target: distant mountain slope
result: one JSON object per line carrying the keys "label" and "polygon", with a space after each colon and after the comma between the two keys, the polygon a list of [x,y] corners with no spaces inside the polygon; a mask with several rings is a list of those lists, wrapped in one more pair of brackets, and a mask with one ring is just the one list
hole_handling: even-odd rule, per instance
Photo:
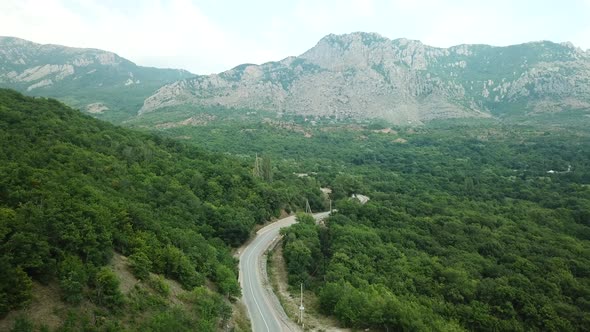
{"label": "distant mountain slope", "polygon": [[164,84],[193,76],[192,74],[184,70],[142,67],[113,53],[95,49],[72,48],[58,45],[43,45],[12,37],[0,37],[0,87],[12,88],[28,94],[58,98],[70,105],[95,114],[103,113],[107,118],[120,117],[135,113],[141,106],[146,98]]}
{"label": "distant mountain slope", "polygon": [[445,49],[428,46],[418,41],[403,39],[390,40],[377,34],[360,32],[343,35],[329,35],[320,40],[316,46],[299,56],[259,65],[244,64],[219,74],[189,78],[164,86],[145,101],[140,114],[171,106],[190,104],[259,109],[315,116],[366,118],[384,118],[398,123],[419,122],[437,118],[474,117],[488,117],[492,115],[515,112],[540,112],[590,108],[590,54],[568,44],[558,44],[546,41],[503,47],[495,47],[484,45],[460,45]]}

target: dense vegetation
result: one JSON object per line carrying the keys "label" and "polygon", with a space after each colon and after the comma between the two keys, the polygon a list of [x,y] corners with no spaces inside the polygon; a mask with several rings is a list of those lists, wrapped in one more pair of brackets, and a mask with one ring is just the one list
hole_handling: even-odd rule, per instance
{"label": "dense vegetation", "polygon": [[[231,256],[230,247],[239,245],[248,238],[254,225],[279,215],[281,209],[295,209],[304,202],[303,194],[295,186],[284,184],[279,176],[272,184],[253,178],[251,165],[236,159],[152,135],[138,133],[95,120],[54,100],[26,97],[11,90],[0,90],[0,245],[0,318],[10,311],[27,305],[31,301],[33,284],[58,285],[63,300],[73,306],[95,307],[92,328],[119,329],[126,324],[148,330],[211,330],[227,319],[230,308],[226,301],[240,296],[235,259]],[[160,294],[156,296],[139,287],[128,294],[120,293],[118,277],[109,264],[114,252],[127,256],[135,275]],[[189,309],[166,306],[167,287],[159,275],[178,281],[189,293],[182,300]],[[89,318],[67,316],[63,330],[79,330]]]}
{"label": "dense vegetation", "polygon": [[[348,172],[337,176],[330,182],[338,211],[320,227],[309,221],[293,226],[285,232],[284,253],[288,266],[290,282],[297,286],[301,280],[318,294],[322,311],[338,318],[346,326],[392,330],[414,331],[418,330],[557,331],[586,330],[590,324],[590,136],[582,125],[569,128],[483,124],[475,126],[450,126],[446,124],[422,129],[420,133],[406,134],[407,144],[395,144],[365,132],[369,137],[338,151]],[[359,191],[372,198],[365,206],[349,198],[351,194]]]}
{"label": "dense vegetation", "polygon": [[[587,129],[590,122],[588,111],[527,115],[520,110],[500,110],[507,115],[499,120],[453,120],[434,122],[424,127],[387,129],[386,123],[351,123],[333,118],[310,119],[294,116],[268,121],[273,116],[259,112],[216,109],[175,109],[168,112],[179,121],[189,116],[214,115],[217,120],[200,127],[176,126],[160,131],[164,134],[206,144],[208,148],[241,154],[264,153],[287,162],[275,165],[278,173],[311,173],[322,185],[333,189],[332,198],[338,211],[324,226],[316,226],[310,221],[293,226],[285,232],[284,253],[289,272],[289,281],[295,286],[303,282],[318,295],[323,312],[334,316],[347,326],[387,330],[530,330],[547,331],[587,330],[590,323],[590,136]],[[364,206],[349,198],[354,193],[366,194],[372,199]],[[135,121],[153,127],[160,118],[152,115]]]}
{"label": "dense vegetation", "polygon": [[[216,120],[198,127],[176,126],[159,130],[166,135],[203,143],[210,149],[228,151],[238,154],[266,153],[287,162],[276,164],[276,171],[283,173],[310,173],[324,186],[332,188],[337,214],[320,227],[303,222],[286,231],[284,254],[289,270],[289,280],[295,287],[302,281],[318,295],[323,313],[334,315],[346,326],[388,330],[586,330],[590,324],[590,141],[590,113],[586,111],[528,115],[517,109],[497,110],[505,116],[497,120],[451,120],[434,122],[422,127],[385,130],[389,125],[380,122],[352,123],[333,118],[313,119],[284,115],[280,120],[262,112],[216,109],[177,109],[166,110],[169,121],[180,121],[190,116],[214,115]],[[164,117],[153,114],[134,121],[153,127]],[[355,192],[372,197],[368,204],[362,206],[349,198]]]}
{"label": "dense vegetation", "polygon": [[[32,283],[58,283],[64,300],[73,304],[91,302],[115,326],[137,326],[144,330],[183,330],[192,325],[209,331],[228,318],[227,298],[238,297],[235,264],[228,247],[242,244],[255,224],[279,214],[280,210],[297,210],[308,198],[314,212],[328,207],[317,187],[330,187],[337,212],[320,227],[304,216],[298,216],[301,222],[285,231],[284,254],[292,285],[303,283],[317,294],[323,312],[336,317],[345,326],[383,330],[452,330],[553,331],[586,330],[590,323],[590,135],[587,130],[590,117],[578,113],[526,116],[503,122],[494,120],[437,122],[423,127],[386,129],[383,123],[353,124],[331,118],[310,120],[299,117],[276,119],[262,112],[217,109],[171,110],[165,124],[156,113],[136,119],[133,125],[159,126],[161,134],[221,152],[232,152],[236,157],[213,153],[166,138],[133,132],[92,120],[51,100],[31,99],[9,91],[0,92],[0,159],[0,314],[28,303]],[[118,290],[118,281],[108,264],[114,250],[128,257],[134,272],[155,294],[139,288],[124,296]],[[181,299],[188,306],[176,309],[161,302],[169,291],[159,275],[178,280],[190,292]],[[152,312],[151,320],[129,321],[124,312]],[[262,155],[261,180],[251,176],[255,153]],[[356,192],[372,198],[365,206],[349,197]],[[178,125],[191,116],[197,125]],[[73,319],[74,329],[82,324]]]}
{"label": "dense vegetation", "polygon": [[[526,116],[520,112],[504,120],[442,121],[417,128],[395,128],[388,132],[384,123],[353,124],[333,119],[307,119],[296,117],[268,121],[270,114],[212,109],[190,110],[175,109],[169,113],[180,121],[199,112],[215,115],[216,120],[198,127],[176,126],[160,131],[165,134],[205,144],[208,148],[246,155],[256,152],[269,154],[287,162],[275,164],[275,173],[307,173],[332,190],[337,213],[321,227],[303,217],[301,223],[285,231],[284,254],[289,270],[289,281],[296,287],[302,281],[317,294],[324,313],[335,316],[346,326],[384,330],[525,330],[552,331],[586,330],[590,323],[590,136],[587,130],[589,116],[583,112]],[[367,194],[371,199],[365,206],[349,198],[354,193]],[[136,121],[153,125],[158,118],[153,115]],[[238,113],[239,120],[231,120]]]}

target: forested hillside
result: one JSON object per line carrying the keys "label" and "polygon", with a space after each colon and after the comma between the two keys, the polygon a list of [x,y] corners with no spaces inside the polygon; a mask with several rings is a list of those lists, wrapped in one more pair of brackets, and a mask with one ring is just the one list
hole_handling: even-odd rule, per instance
{"label": "forested hillside", "polygon": [[[588,111],[527,116],[503,120],[438,121],[419,127],[401,127],[381,122],[363,123],[338,120],[284,116],[279,120],[272,120],[263,112],[233,110],[234,121],[223,109],[201,109],[196,119],[216,117],[217,121],[178,126],[173,123],[157,126],[162,134],[205,144],[208,148],[240,154],[266,153],[276,160],[276,169],[285,174],[302,174],[333,190],[331,197],[338,212],[322,226],[302,223],[285,232],[284,253],[294,294],[299,294],[299,283],[316,293],[321,311],[336,318],[345,326],[390,331],[484,330],[489,331],[557,331],[586,330],[590,323],[590,142]],[[355,193],[367,195],[371,199],[365,206],[349,198]],[[180,123],[188,115],[178,111],[176,120]],[[144,121],[159,121],[153,114],[146,114]]]}
{"label": "forested hillside", "polygon": [[[385,133],[366,130],[336,134],[349,137],[345,146],[335,144],[324,150],[313,145],[315,138],[310,140],[308,153],[316,157],[340,155],[332,163],[325,157],[319,176],[334,190],[336,213],[320,226],[308,221],[285,230],[284,255],[289,273],[289,280],[297,291],[301,281],[318,296],[320,310],[337,318],[344,326],[393,331],[586,331],[590,325],[590,136],[583,124],[563,126],[557,123],[530,125],[489,123],[465,126],[449,124]],[[364,206],[350,196],[354,193],[362,193],[372,198]],[[321,140],[329,140],[330,134],[323,134]]]}
{"label": "forested hillside", "polygon": [[[73,311],[64,314],[62,330],[102,329],[177,330],[214,330],[228,319],[231,309],[228,301],[240,296],[235,259],[231,256],[230,247],[239,245],[248,238],[254,225],[279,215],[281,209],[294,209],[304,201],[302,191],[276,177],[273,183],[277,191],[264,181],[253,178],[251,166],[239,160],[167,139],[124,129],[93,119],[54,100],[27,97],[10,90],[0,90],[0,246],[0,319],[12,310],[24,307],[35,297],[31,289],[37,285],[58,285],[62,300],[70,305]],[[135,276],[146,283],[128,294],[120,293],[118,277],[108,265],[115,252],[128,257]],[[190,293],[173,306],[168,304],[166,288],[158,275],[177,281]],[[95,308],[85,316],[75,308]],[[157,290],[156,295],[146,291],[146,284]]]}

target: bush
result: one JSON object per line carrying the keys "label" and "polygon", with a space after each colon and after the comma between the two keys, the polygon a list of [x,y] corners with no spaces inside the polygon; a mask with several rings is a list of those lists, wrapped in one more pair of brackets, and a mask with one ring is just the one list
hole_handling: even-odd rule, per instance
{"label": "bush", "polygon": [[152,275],[154,276],[150,276],[147,282],[149,286],[150,287],[159,294],[167,297],[170,293],[170,288],[169,286],[163,277],[158,275]]}
{"label": "bush", "polygon": [[152,262],[144,252],[138,252],[129,256],[130,266],[134,274],[138,279],[143,280],[147,279],[152,266]]}
{"label": "bush", "polygon": [[119,289],[120,282],[118,278],[114,273],[114,272],[107,267],[102,267],[96,275],[95,286],[95,298],[98,304],[106,307],[112,310],[119,308],[123,305],[124,299],[122,294]]}

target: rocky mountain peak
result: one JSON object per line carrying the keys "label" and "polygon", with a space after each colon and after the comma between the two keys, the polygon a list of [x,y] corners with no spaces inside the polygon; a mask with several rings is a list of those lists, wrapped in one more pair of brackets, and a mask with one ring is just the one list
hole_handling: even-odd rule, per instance
{"label": "rocky mountain peak", "polygon": [[[530,113],[590,108],[590,54],[568,43],[541,41],[503,47],[464,44],[446,48],[431,47],[419,41],[402,38],[392,40],[375,33],[356,32],[342,35],[327,35],[302,55],[260,65],[244,64],[218,74],[194,77],[188,72],[140,67],[112,53],[98,50],[69,48],[55,45],[41,45],[14,38],[0,38],[0,85],[42,95],[70,98],[84,89],[121,91],[121,98],[131,107],[143,103],[139,114],[187,104],[193,105],[256,109],[321,117],[382,118],[398,123],[418,123],[436,118],[487,117],[510,112]],[[79,102],[83,105],[102,105],[91,109],[112,109],[122,102],[93,99]],[[130,104],[124,91],[138,90],[137,99]]]}
{"label": "rocky mountain peak", "polygon": [[325,68],[333,69],[344,68],[369,68],[373,66],[380,66],[392,62],[400,62],[415,69],[426,69],[426,64],[429,58],[446,53],[443,50],[425,45],[422,42],[403,38],[391,40],[376,33],[355,32],[350,34],[338,35],[330,34],[323,38],[312,48],[299,57]]}
{"label": "rocky mountain peak", "polygon": [[518,108],[520,112],[540,112],[590,108],[590,87],[586,83],[590,78],[590,60],[586,53],[568,44],[559,44],[545,41],[500,47],[485,45],[459,45],[448,48],[439,48],[426,45],[419,41],[402,38],[392,40],[375,33],[356,32],[342,35],[328,34],[313,47],[299,56],[261,65],[243,65],[218,75],[201,76],[165,86],[145,101],[140,113],[182,104],[213,105],[249,108],[316,116],[328,116],[362,118],[377,117],[400,123],[416,123],[437,118],[472,117],[487,117]]}

